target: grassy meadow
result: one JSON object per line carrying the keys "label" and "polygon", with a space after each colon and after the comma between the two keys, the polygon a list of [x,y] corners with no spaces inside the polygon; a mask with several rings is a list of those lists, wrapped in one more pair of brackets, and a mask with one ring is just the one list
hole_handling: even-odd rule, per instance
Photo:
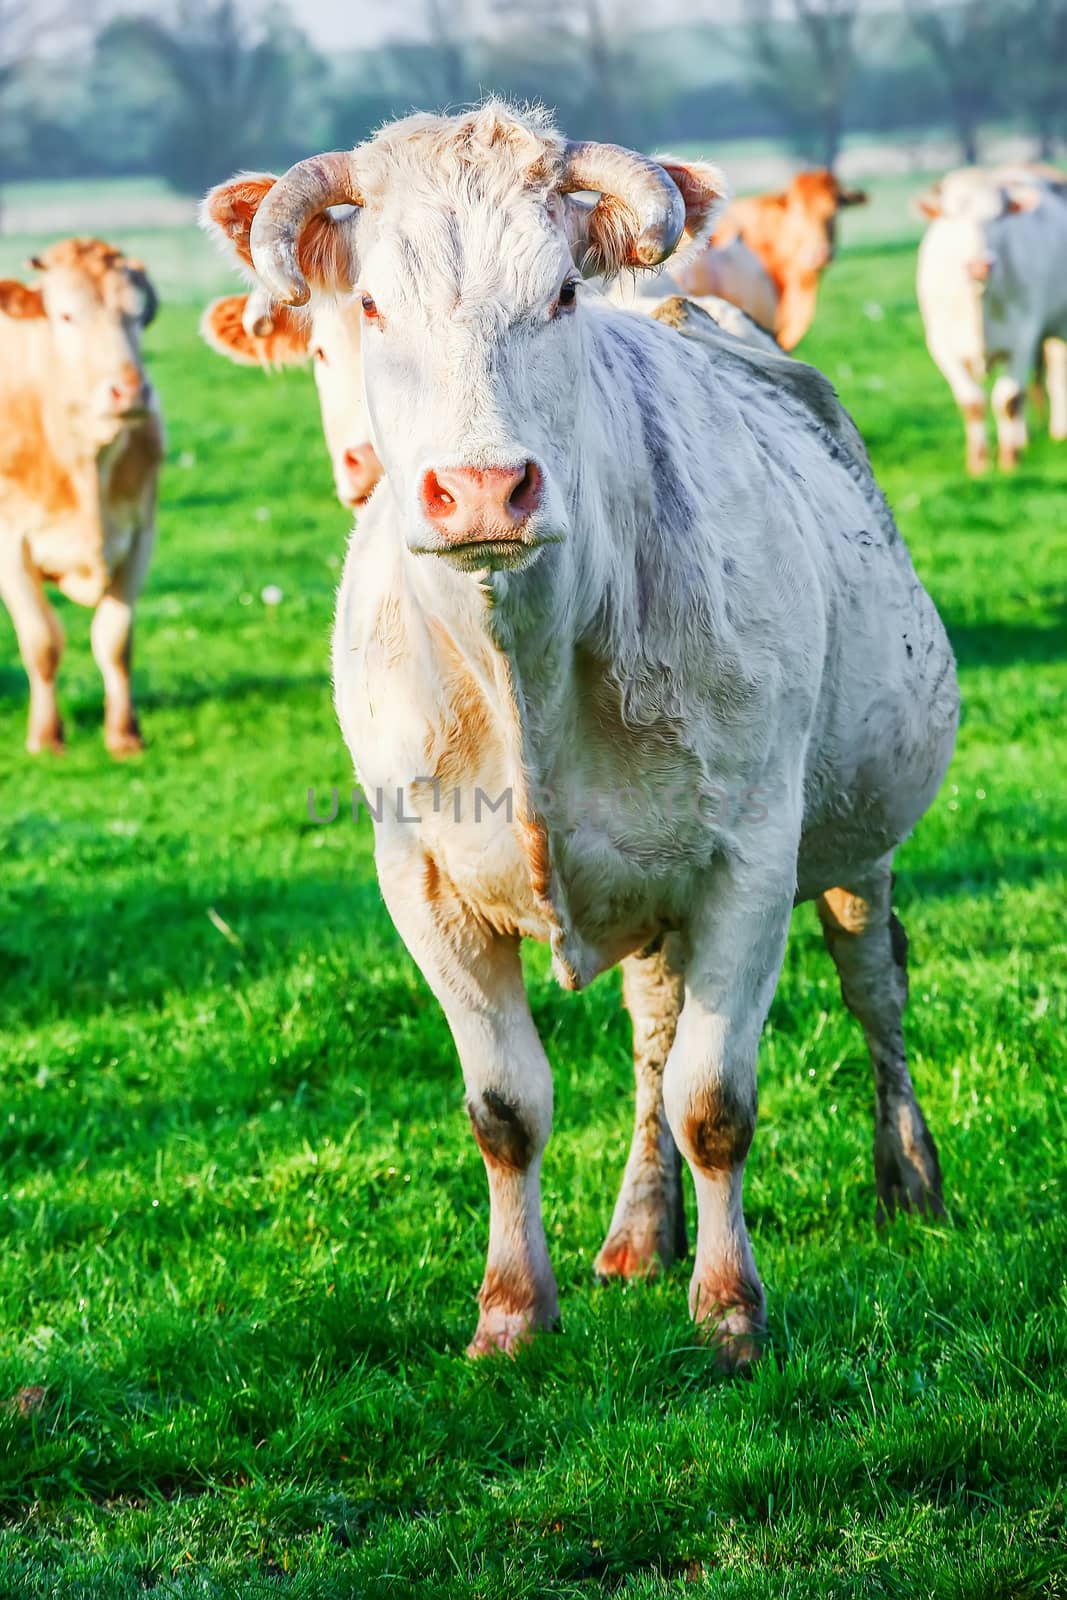
{"label": "grassy meadow", "polygon": [[[487,1227],[486,1190],[448,1034],[377,896],[367,823],[311,824],[306,791],[352,781],[330,702],[326,647],[347,522],[334,501],[309,374],[262,375],[225,366],[197,340],[198,304],[180,299],[182,250],[190,250],[197,287],[226,277],[189,236],[160,236],[170,299],[146,341],[170,434],[157,556],[138,615],[136,678],[148,751],[124,766],[106,758],[86,614],[59,602],[69,640],[61,681],[69,751],[58,761],[23,754],[26,689],[6,614],[0,631],[0,1597],[477,1597],[709,1595],[737,1600],[862,1596],[982,1600],[1067,1596],[1066,988],[1067,447],[1038,436],[1014,477],[964,478],[962,427],[924,348],[913,294],[914,230],[900,205],[897,238],[849,229],[801,354],[827,370],[859,423],[923,578],[942,607],[959,659],[965,710],[958,755],[940,800],[898,857],[897,905],[912,942],[912,1070],[943,1160],[948,1220],[875,1232],[869,1072],[860,1031],[843,1010],[811,907],[800,908],[761,1052],[760,1122],[748,1168],[747,1213],[768,1295],[772,1352],[749,1382],[720,1381],[685,1319],[686,1265],[657,1285],[601,1290],[590,1279],[629,1144],[631,1062],[616,975],[571,998],[552,985],[542,950],[528,953],[533,1007],[556,1071],[557,1115],[544,1173],[546,1222],[561,1292],[563,1330],[510,1362],[467,1363]],[[8,271],[27,249],[6,242]]]}

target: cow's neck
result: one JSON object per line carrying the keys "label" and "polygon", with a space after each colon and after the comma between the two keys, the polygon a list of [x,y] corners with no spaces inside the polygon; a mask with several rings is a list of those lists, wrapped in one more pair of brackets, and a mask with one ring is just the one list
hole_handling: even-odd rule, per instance
{"label": "cow's neck", "polygon": [[[603,364],[598,347],[591,349],[582,399],[583,443],[582,470],[567,487],[571,526],[563,543],[546,547],[528,570],[475,580],[433,557],[404,555],[409,597],[421,620],[432,664],[425,688],[426,704],[437,702],[435,735],[450,782],[478,783],[476,754],[469,739],[458,763],[445,749],[457,729],[476,721],[480,737],[498,742],[502,759],[494,764],[513,790],[520,845],[526,857],[533,894],[551,928],[556,973],[567,987],[583,984],[602,964],[602,953],[586,948],[568,908],[566,884],[557,868],[559,838],[541,797],[567,786],[573,767],[573,740],[605,712],[619,715],[634,686],[651,685],[650,698],[662,704],[655,679],[671,649],[665,617],[676,598],[664,543],[672,535],[663,497],[675,482],[674,447],[641,387],[642,327],[634,317]],[[470,685],[478,686],[479,716],[469,717]],[[655,644],[655,663],[643,659],[650,637]]]}

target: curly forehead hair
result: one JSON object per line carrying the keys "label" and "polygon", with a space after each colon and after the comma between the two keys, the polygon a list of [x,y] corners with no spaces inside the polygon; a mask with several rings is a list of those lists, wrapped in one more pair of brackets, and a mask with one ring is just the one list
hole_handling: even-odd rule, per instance
{"label": "curly forehead hair", "polygon": [[450,117],[420,113],[389,124],[356,150],[356,166],[364,202],[370,204],[398,181],[417,188],[424,184],[429,171],[437,186],[475,188],[486,198],[512,193],[517,189],[546,193],[558,185],[562,176],[566,141],[541,106],[516,108],[494,98],[473,111]]}
{"label": "curly forehead hair", "polygon": [[127,264],[123,252],[116,247],[98,238],[82,237],[64,239],[50,246],[38,256],[43,267],[79,272],[96,281],[102,280],[115,269]]}

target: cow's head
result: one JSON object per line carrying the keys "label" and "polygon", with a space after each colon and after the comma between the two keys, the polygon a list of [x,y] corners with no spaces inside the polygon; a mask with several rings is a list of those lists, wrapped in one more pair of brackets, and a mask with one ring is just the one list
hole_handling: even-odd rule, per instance
{"label": "cow's head", "polygon": [[997,278],[999,233],[1004,220],[1035,208],[1041,202],[1047,183],[1037,172],[1023,167],[996,169],[964,168],[950,173],[926,190],[914,203],[918,214],[938,227],[952,258],[963,264],[967,276],[979,286],[986,286]]}
{"label": "cow's head", "polygon": [[837,215],[840,209],[867,203],[868,197],[865,191],[844,188],[830,169],[816,169],[796,174],[785,194],[784,244],[791,257],[803,272],[818,273],[832,261],[835,247]]}
{"label": "cow's head", "polygon": [[157,297],[141,262],[98,239],[69,238],[51,246],[29,263],[41,276],[32,287],[11,281],[0,283],[0,310],[11,317],[47,319],[52,349],[49,373],[69,416],[90,444],[102,447],[125,427],[145,416],[152,399],[141,355],[141,333],[157,312]]}
{"label": "cow's head", "polygon": [[263,290],[255,290],[249,294],[226,297],[212,302],[206,309],[200,324],[202,336],[211,347],[237,364],[268,368],[312,361],[325,436],[332,466],[337,496],[343,505],[354,509],[363,506],[383,474],[381,464],[369,435],[369,426],[363,394],[358,303],[323,301],[311,316],[271,302]]}
{"label": "cow's head", "polygon": [[[389,126],[365,145],[300,162],[266,194],[251,223],[250,250],[259,279],[279,302],[297,306],[351,291],[361,311],[365,389],[374,433],[392,494],[400,504],[408,547],[470,571],[527,566],[543,545],[565,539],[583,462],[582,402],[597,314],[582,305],[582,277],[656,266],[672,253],[687,229],[704,226],[725,186],[706,169],[675,168],[680,184],[663,166],[615,146],[569,143],[541,119],[494,103],[456,117],[417,116]],[[325,212],[341,203],[355,208],[331,239],[323,234]]]}

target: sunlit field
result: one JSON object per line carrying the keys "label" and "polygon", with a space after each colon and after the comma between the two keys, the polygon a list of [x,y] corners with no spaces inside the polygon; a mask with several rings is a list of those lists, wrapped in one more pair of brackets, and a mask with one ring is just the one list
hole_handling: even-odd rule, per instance
{"label": "sunlit field", "polygon": [[[631,1065],[616,976],[573,998],[553,986],[542,951],[528,953],[533,1007],[556,1072],[556,1123],[544,1170],[546,1224],[560,1286],[563,1328],[513,1361],[466,1362],[488,1223],[485,1185],[446,1028],[378,899],[367,823],[312,824],[306,794],[352,783],[331,706],[326,649],[347,521],[334,501],[310,375],[237,371],[198,343],[198,305],[175,300],[183,235],[164,236],[169,302],[146,340],[170,434],[158,553],[138,615],[136,678],[148,751],[124,766],[106,757],[86,613],[59,603],[69,640],[61,691],[70,748],[61,760],[23,754],[26,690],[8,617],[0,612],[0,1227],[0,1596],[419,1596],[713,1595],[748,1600],[887,1595],[906,1600],[1067,1595],[1066,1065],[1067,449],[1038,436],[1014,477],[964,478],[962,426],[923,345],[913,289],[915,232],[900,190],[896,239],[850,227],[801,354],[826,369],[859,423],[923,578],[941,606],[958,655],[965,710],[958,755],[939,802],[898,857],[897,905],[912,942],[912,1072],[942,1155],[949,1219],[875,1232],[870,1079],[861,1033],[843,1009],[811,906],[800,908],[761,1052],[759,1127],[748,1167],[747,1210],[770,1307],[771,1352],[750,1381],[721,1381],[685,1319],[686,1265],[656,1286],[598,1289],[591,1274],[628,1148]],[[196,288],[226,276],[197,249]]]}

